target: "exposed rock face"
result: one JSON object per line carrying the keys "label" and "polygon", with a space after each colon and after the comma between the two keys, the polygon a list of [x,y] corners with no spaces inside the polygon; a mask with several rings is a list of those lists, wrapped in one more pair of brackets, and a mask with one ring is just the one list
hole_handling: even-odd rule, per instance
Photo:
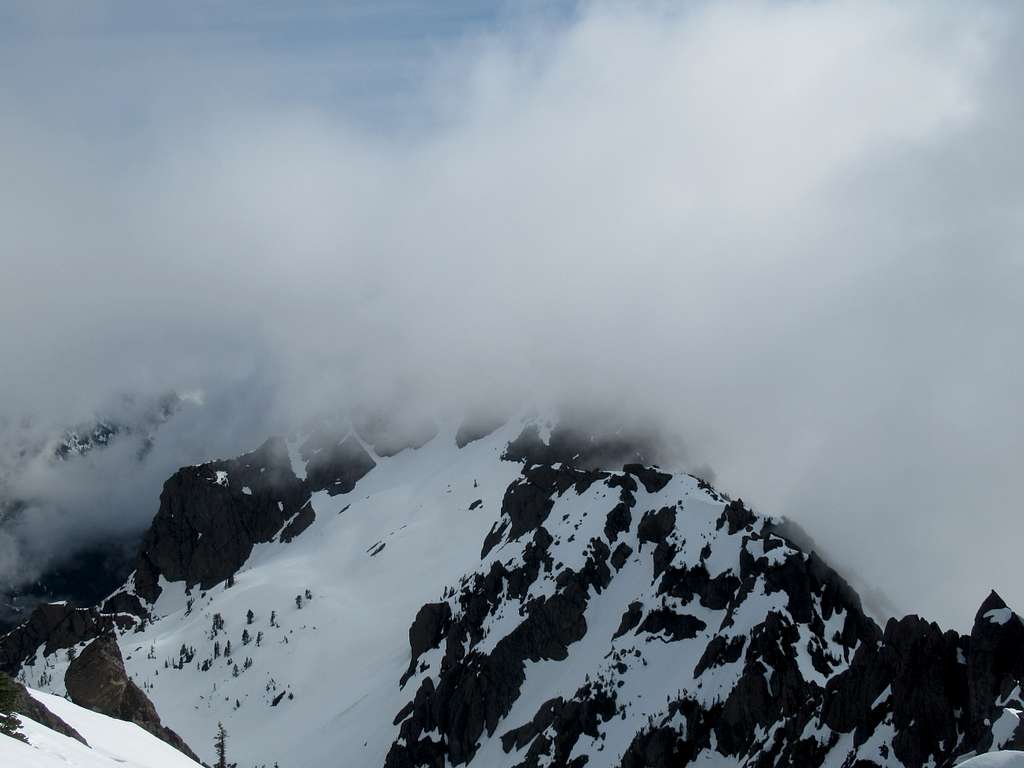
{"label": "exposed rock face", "polygon": [[1024,677],[1024,622],[1006,606],[1005,602],[995,592],[991,592],[978,610],[970,637],[968,661],[969,678],[968,703],[973,719],[981,719],[989,714],[992,701],[1000,695],[1006,696]]}
{"label": "exposed rock face", "polygon": [[287,544],[311,526],[316,516],[309,502],[311,491],[327,489],[331,494],[349,492],[376,464],[356,438],[344,430],[340,438],[330,430],[320,429],[308,437],[300,452],[307,465],[307,480],[301,480],[294,475],[286,443],[280,438],[271,438],[255,451],[233,459],[182,468],[165,482],[156,517],[144,536],[129,585],[109,597],[97,608],[77,608],[64,603],[39,604],[25,621],[0,636],[0,669],[13,674],[41,648],[48,654],[92,639],[115,628],[124,630],[150,618],[148,604],[159,598],[159,577],[207,589],[229,578],[245,563],[255,544],[278,539]]}
{"label": "exposed rock face", "polygon": [[142,603],[138,596],[121,590],[107,598],[102,604],[101,609],[103,613],[121,613],[130,615],[141,619],[148,618],[149,612]]}
{"label": "exposed rock face", "polygon": [[310,526],[315,521],[315,513],[309,501],[308,500],[299,512],[286,526],[282,531],[280,535],[279,540],[284,543],[288,543],[293,540]]}
{"label": "exposed rock face", "polygon": [[307,484],[311,491],[325,490],[333,495],[348,493],[354,488],[357,482],[376,466],[376,463],[354,436],[349,435],[340,440],[319,445],[314,449],[310,449],[307,467]]}
{"label": "exposed rock face", "polygon": [[[301,512],[309,498],[309,489],[292,471],[286,443],[280,438],[271,438],[257,450],[233,460],[219,461],[181,469],[166,482],[161,495],[159,511],[143,540],[134,579],[137,594],[151,603],[159,596],[158,576],[207,589],[232,576],[247,559],[256,543],[271,541],[288,521]],[[296,535],[295,528],[288,535]]]}
{"label": "exposed rock face", "polygon": [[23,685],[14,680],[17,693],[14,708],[15,712],[66,736],[73,738],[86,745],[86,740],[73,728],[31,696]]}
{"label": "exposed rock face", "polygon": [[[558,574],[553,595],[530,597],[531,588],[551,573],[554,565],[550,552],[554,540],[543,525],[554,504],[553,498],[573,489],[580,494],[609,475],[604,472],[581,470],[568,466],[525,467],[523,479],[509,487],[501,509],[505,523],[488,537],[522,544],[521,556],[513,562],[491,561],[489,569],[465,579],[454,609],[442,611],[435,604],[430,610],[433,615],[454,615],[442,632],[435,632],[434,647],[445,647],[438,683],[429,676],[424,677],[401,727],[401,737],[387,757],[387,768],[433,764],[445,753],[454,765],[472,760],[483,731],[492,735],[520,694],[527,661],[566,660],[569,647],[587,634],[585,614],[592,589],[599,593],[612,579],[608,563],[611,551],[607,544],[596,538],[587,545],[585,561],[579,570],[565,569]],[[591,710],[612,711],[610,701],[602,699],[602,705],[552,702],[549,715],[538,713],[538,722],[564,723],[567,729],[593,728]],[[485,622],[508,598],[520,602],[523,621],[486,652],[479,649],[487,634]],[[525,726],[507,740],[525,746],[530,728]],[[444,737],[445,751],[439,753],[440,744],[424,734],[436,731]],[[428,632],[416,631],[417,649],[422,651]],[[627,486],[620,489],[620,500],[631,500],[632,494]],[[533,751],[535,763],[543,750],[538,747]]]}
{"label": "exposed rock face", "polygon": [[71,662],[65,675],[65,685],[69,696],[74,703],[102,714],[135,723],[153,735],[169,744],[198,762],[198,758],[175,732],[163,726],[154,706],[147,696],[128,676],[117,641],[112,635],[103,635],[92,642]]}
{"label": "exposed rock face", "polygon": [[129,617],[106,615],[94,608],[76,608],[64,603],[37,605],[28,620],[0,638],[0,669],[10,675],[15,675],[23,663],[34,656],[38,648],[43,648],[45,654],[49,654],[61,649],[65,649],[109,631],[116,627],[123,629],[132,626],[133,622]]}
{"label": "exposed rock face", "polygon": [[626,435],[616,432],[601,431],[595,432],[563,425],[555,425],[547,441],[542,440],[539,429],[536,425],[528,425],[516,439],[509,443],[502,458],[506,460],[523,461],[529,464],[549,464],[562,463],[586,469],[616,467],[632,462],[637,466],[654,461],[658,451],[657,442],[651,437],[640,435]]}
{"label": "exposed rock face", "polygon": [[446,634],[451,620],[451,608],[446,602],[428,604],[422,607],[418,613],[409,631],[409,641],[412,654],[412,664],[414,664],[422,652],[437,645]]}

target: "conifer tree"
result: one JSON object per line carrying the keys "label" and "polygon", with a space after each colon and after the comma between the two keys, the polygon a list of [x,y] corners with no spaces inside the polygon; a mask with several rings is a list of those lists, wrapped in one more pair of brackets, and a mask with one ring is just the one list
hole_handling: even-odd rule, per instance
{"label": "conifer tree", "polygon": [[4,673],[0,671],[0,733],[23,741],[28,741],[20,731],[20,722],[14,710],[18,696],[18,691],[13,681]]}
{"label": "conifer tree", "polygon": [[214,768],[228,768],[228,764],[226,758],[226,751],[227,735],[222,723],[218,721],[217,732],[215,739],[215,749],[217,756],[217,761]]}

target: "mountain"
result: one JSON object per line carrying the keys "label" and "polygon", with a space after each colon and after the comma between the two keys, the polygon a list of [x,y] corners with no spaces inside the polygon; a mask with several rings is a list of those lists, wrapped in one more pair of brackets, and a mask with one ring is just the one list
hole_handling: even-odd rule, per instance
{"label": "mountain", "polygon": [[168,479],[127,583],[98,606],[44,605],[0,640],[0,667],[36,688],[64,695],[68,670],[98,637],[116,638],[127,671],[172,730],[209,763],[216,722],[224,722],[238,766],[551,766],[636,768],[640,766],[947,766],[975,754],[1023,747],[1024,622],[993,592],[981,605],[970,635],[959,634],[912,615],[878,626],[852,588],[813,551],[806,535],[788,521],[761,516],[699,478],[661,470],[649,445],[624,436],[567,428],[535,415],[452,424],[390,423],[384,417],[315,429],[296,439],[273,438],[242,457],[182,468]]}
{"label": "mountain", "polygon": [[64,725],[56,730],[37,720],[21,715],[21,732],[27,742],[0,735],[0,765],[18,768],[198,768],[198,763],[165,744],[134,724],[99,714],[75,705],[59,697],[37,691],[28,691],[36,707],[42,707],[50,718],[56,718]]}
{"label": "mountain", "polygon": [[[39,508],[58,506],[62,515],[73,515],[81,511],[73,494],[58,500],[36,497],[11,482],[32,467],[37,471],[43,466],[48,482],[41,484],[45,490],[75,473],[89,477],[88,458],[115,445],[125,444],[138,462],[144,461],[152,449],[159,430],[190,400],[170,391],[157,397],[123,396],[99,415],[68,428],[51,430],[37,429],[31,424],[5,431],[0,449],[0,534],[9,534],[16,542],[25,518],[37,514]],[[120,585],[131,572],[133,555],[139,543],[135,535],[125,534],[115,541],[84,541],[69,547],[39,572],[26,575],[22,569],[10,574],[0,574],[0,630],[12,628],[35,605],[43,601],[66,600],[85,605],[95,603]]]}
{"label": "mountain", "polygon": [[28,422],[13,430],[9,429],[12,444],[7,447],[15,466],[5,468],[5,474],[15,471],[26,462],[39,458],[61,461],[67,461],[106,448],[118,440],[133,438],[136,442],[137,455],[141,458],[151,449],[159,428],[175,415],[186,402],[193,400],[198,396],[190,394],[184,397],[174,392],[167,392],[155,397],[140,397],[125,394],[92,418],[62,429],[39,432]]}

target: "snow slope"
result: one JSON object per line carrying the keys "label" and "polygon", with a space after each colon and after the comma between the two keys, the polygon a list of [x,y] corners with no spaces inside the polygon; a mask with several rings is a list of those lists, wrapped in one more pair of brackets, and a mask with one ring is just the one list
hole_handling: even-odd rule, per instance
{"label": "snow slope", "polygon": [[[160,618],[140,633],[128,632],[120,640],[128,672],[153,700],[165,724],[177,731],[197,754],[209,763],[218,719],[233,738],[231,758],[241,765],[318,766],[333,763],[340,751],[353,759],[352,765],[381,765],[395,731],[390,721],[405,702],[397,682],[408,663],[408,627],[417,610],[478,564],[482,541],[497,514],[505,488],[520,472],[519,464],[497,460],[506,443],[519,432],[512,424],[488,438],[457,450],[452,433],[440,435],[423,448],[382,459],[351,494],[332,497],[323,492],[314,494],[315,523],[293,542],[259,544],[229,590],[222,584],[203,594],[193,589],[194,604],[189,612],[183,583],[166,583],[153,611]],[[41,651],[36,665],[24,671],[30,686],[42,677],[53,691],[62,694],[66,655],[43,656]],[[219,657],[208,672],[197,670],[197,661],[212,657],[212,643],[231,640],[232,658]],[[195,660],[178,671],[164,662],[179,660],[182,645],[197,650]],[[212,616],[219,612],[225,628],[211,641]],[[245,624],[248,609],[255,613],[253,625]],[[253,638],[243,646],[243,629]],[[295,597],[302,595],[303,607],[297,609]]]}
{"label": "snow slope", "polygon": [[1024,752],[1018,751],[1001,751],[981,755],[967,760],[958,764],[958,768],[1024,768]]}
{"label": "snow slope", "polygon": [[[656,765],[743,766],[945,765],[973,749],[1000,749],[1016,738],[1019,687],[1009,700],[995,700],[1010,667],[977,681],[994,689],[981,703],[964,699],[968,676],[991,662],[974,651],[1000,647],[1024,626],[1011,610],[1001,623],[981,618],[978,638],[962,638],[912,616],[881,629],[863,612],[853,591],[815,555],[801,550],[781,522],[761,517],[696,478],[631,466],[598,472],[581,470],[541,450],[544,459],[502,460],[537,417],[522,416],[459,449],[454,428],[444,428],[427,444],[384,456],[356,436],[375,464],[348,493],[312,493],[313,523],[285,544],[288,520],[272,541],[257,544],[233,578],[205,590],[160,578],[160,592],[146,621],[120,628],[119,641],[129,675],[149,694],[164,721],[210,763],[218,720],[229,733],[229,759],[243,768],[293,768],[451,765],[614,768]],[[28,685],[61,694],[70,652],[39,649],[19,675]],[[214,469],[192,468],[199,494],[230,494],[233,480]],[[305,479],[310,465],[295,440],[287,447],[295,477]],[[993,594],[982,614],[1004,616]],[[535,434],[554,445],[551,429],[543,421]],[[247,484],[237,499],[255,498]],[[1003,715],[977,708],[991,702]]]}
{"label": "snow slope", "polygon": [[22,732],[28,739],[28,744],[12,738],[0,736],[0,766],[7,768],[197,768],[197,763],[132,723],[121,721],[78,707],[62,698],[30,689],[30,694],[48,709],[81,734],[89,746],[47,728],[27,718],[21,717]]}

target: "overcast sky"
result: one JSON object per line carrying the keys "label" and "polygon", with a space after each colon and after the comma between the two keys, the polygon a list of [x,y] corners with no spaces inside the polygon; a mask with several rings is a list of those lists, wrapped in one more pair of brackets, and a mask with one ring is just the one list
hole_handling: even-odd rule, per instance
{"label": "overcast sky", "polygon": [[[459,401],[497,390],[527,388],[657,421],[685,442],[689,461],[714,468],[719,485],[760,510],[797,518],[839,567],[881,590],[896,607],[963,628],[991,586],[1024,607],[1024,588],[1015,574],[1024,522],[1020,509],[1024,374],[1019,338],[1024,295],[1024,127],[1022,17],[1015,4],[934,2],[562,3],[394,2],[178,3],[160,10],[131,3],[6,3],[0,11],[0,361],[0,417],[40,427],[80,421],[120,392],[203,390],[208,402],[132,490],[107,510],[105,484],[123,478],[123,465],[108,467],[87,493],[89,525],[106,532],[143,524],[153,514],[164,468],[247,447],[261,435],[365,391],[410,386],[428,402]],[[73,528],[50,519],[7,548],[46,551]]]}

